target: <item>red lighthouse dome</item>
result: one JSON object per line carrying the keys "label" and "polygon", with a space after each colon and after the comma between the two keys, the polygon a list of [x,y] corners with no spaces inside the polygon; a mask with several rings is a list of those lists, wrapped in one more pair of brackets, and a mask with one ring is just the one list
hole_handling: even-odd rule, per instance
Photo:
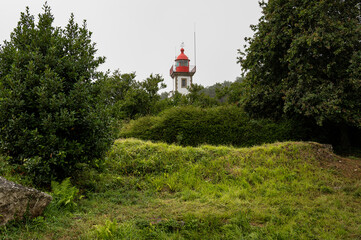
{"label": "red lighthouse dome", "polygon": [[181,48],[181,54],[177,57],[175,61],[176,63],[176,72],[189,72],[189,61],[190,61],[186,55],[184,54],[184,50],[185,49]]}

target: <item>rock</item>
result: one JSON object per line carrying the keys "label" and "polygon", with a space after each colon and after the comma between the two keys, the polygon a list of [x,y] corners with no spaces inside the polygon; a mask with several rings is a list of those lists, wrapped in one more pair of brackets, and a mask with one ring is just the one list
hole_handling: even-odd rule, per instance
{"label": "rock", "polygon": [[7,180],[0,176],[0,225],[3,225],[12,220],[17,219],[22,219],[25,215],[33,218],[38,216],[42,214],[46,206],[51,202],[52,198],[51,196],[38,190],[31,188],[26,187]]}

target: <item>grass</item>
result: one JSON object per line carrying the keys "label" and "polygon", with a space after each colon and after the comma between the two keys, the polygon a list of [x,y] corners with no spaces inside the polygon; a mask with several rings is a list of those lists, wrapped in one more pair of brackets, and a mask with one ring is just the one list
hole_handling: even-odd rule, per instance
{"label": "grass", "polygon": [[[0,229],[0,239],[361,239],[361,160],[356,158],[341,158],[331,153],[325,146],[315,143],[293,142],[278,143],[248,148],[217,147],[205,145],[197,148],[146,142],[133,139],[115,141],[113,148],[107,153],[101,173],[91,169],[84,171],[80,177],[72,181],[83,190],[84,197],[77,202],[77,207],[72,210],[57,207],[55,203],[50,205],[42,217],[22,222],[15,222]],[[9,174],[13,180],[28,182],[14,174]]]}

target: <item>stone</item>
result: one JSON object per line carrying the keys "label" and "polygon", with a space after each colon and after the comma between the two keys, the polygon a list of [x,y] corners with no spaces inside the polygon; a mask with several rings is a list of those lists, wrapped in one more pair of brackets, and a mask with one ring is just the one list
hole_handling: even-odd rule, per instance
{"label": "stone", "polygon": [[0,177],[0,225],[3,225],[10,221],[15,219],[18,220],[23,219],[24,216],[29,216],[27,217],[33,218],[41,215],[48,204],[51,202],[52,198],[51,196],[45,193],[38,190],[20,185],[13,182],[9,181],[2,177]]}

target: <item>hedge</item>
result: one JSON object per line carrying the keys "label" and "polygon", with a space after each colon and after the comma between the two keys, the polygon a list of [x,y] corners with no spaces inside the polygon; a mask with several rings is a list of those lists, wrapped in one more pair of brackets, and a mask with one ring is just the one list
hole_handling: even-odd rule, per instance
{"label": "hedge", "polygon": [[261,119],[255,120],[250,118],[246,113],[236,106],[223,106],[203,109],[198,107],[189,106],[183,107],[175,107],[164,111],[157,116],[149,116],[130,121],[129,123],[124,125],[120,132],[120,136],[124,138],[132,137],[147,140],[160,141],[168,143],[176,143],[185,146],[196,146],[202,144],[222,145],[245,146],[250,146],[265,143],[270,143],[278,141],[299,140],[306,136],[307,132],[299,123],[289,120],[285,120],[277,122],[267,119]]}

